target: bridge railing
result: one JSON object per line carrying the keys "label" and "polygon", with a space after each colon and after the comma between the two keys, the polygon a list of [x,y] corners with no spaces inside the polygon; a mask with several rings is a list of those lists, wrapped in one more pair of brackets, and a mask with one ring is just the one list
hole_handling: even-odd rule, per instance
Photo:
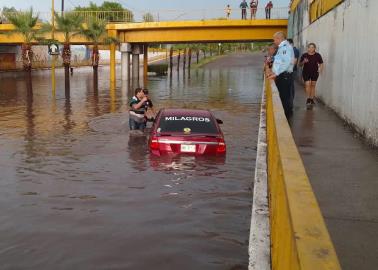
{"label": "bridge railing", "polygon": [[[154,21],[177,21],[198,20],[202,20],[227,19],[226,12],[224,8],[214,8],[212,9],[186,9],[180,10],[176,9],[156,10],[149,11],[148,13],[152,15]],[[287,19],[288,17],[289,8],[285,7],[279,7],[271,9],[271,19]],[[241,19],[241,10],[238,8],[232,8],[229,20],[230,19],[234,20],[237,19]],[[258,8],[256,14],[256,19],[266,19],[265,9],[263,8]],[[143,13],[139,12],[135,12],[136,21],[143,21]],[[251,19],[251,10],[247,8],[247,19]]]}
{"label": "bridge railing", "polygon": [[266,103],[268,158],[268,178],[271,238],[271,257],[272,269],[285,270],[289,269],[294,270],[317,270],[321,269],[336,270],[341,269],[332,243],[303,164],[296,146],[283,110],[278,91],[274,83],[267,80],[265,85],[267,104]]}
{"label": "bridge railing", "polygon": [[[129,12],[131,11],[69,11],[81,15],[84,19],[86,21],[92,18],[96,20],[104,20],[108,22],[133,22],[154,21],[177,21],[200,20],[210,20],[219,19],[226,20],[227,18],[225,9],[221,8],[215,8],[213,9],[173,9],[159,10],[143,11],[141,10]],[[271,10],[271,19],[287,19],[289,8],[285,7],[276,7]],[[38,15],[41,22],[47,22],[51,21],[51,12],[35,12],[35,15]],[[236,19],[241,19],[241,10],[238,8],[232,8],[229,19],[235,20]],[[256,19],[266,19],[265,8],[258,8],[256,14]],[[7,23],[7,19],[4,13],[0,15],[0,22]],[[247,20],[251,19],[251,10],[247,8]]]}

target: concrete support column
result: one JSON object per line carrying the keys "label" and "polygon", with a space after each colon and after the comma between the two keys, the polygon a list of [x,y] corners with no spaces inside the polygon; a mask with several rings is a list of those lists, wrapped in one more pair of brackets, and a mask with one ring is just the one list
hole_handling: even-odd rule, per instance
{"label": "concrete support column", "polygon": [[132,47],[132,75],[133,81],[135,80],[138,84],[139,85],[139,80],[140,76],[139,72],[140,70],[140,66],[139,55],[142,54],[143,50],[142,46],[138,44],[133,44]]}
{"label": "concrete support column", "polygon": [[120,44],[121,58],[121,75],[122,81],[126,81],[130,80],[130,55],[132,50],[131,49],[131,44],[129,43],[122,43]]}
{"label": "concrete support column", "polygon": [[110,43],[110,79],[111,83],[115,83],[116,79],[116,61],[115,57],[116,53],[116,45],[112,43],[111,45]]}
{"label": "concrete support column", "polygon": [[148,79],[148,44],[144,44],[143,49],[143,57],[144,55],[143,62],[143,83],[144,87],[146,87]]}
{"label": "concrete support column", "polygon": [[139,65],[140,67],[139,60],[139,54],[132,54],[132,78],[135,79],[139,79]]}

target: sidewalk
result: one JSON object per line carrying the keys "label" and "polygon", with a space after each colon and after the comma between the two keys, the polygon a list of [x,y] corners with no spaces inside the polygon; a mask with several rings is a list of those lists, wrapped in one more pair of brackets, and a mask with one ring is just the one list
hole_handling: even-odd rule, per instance
{"label": "sidewalk", "polygon": [[294,138],[299,150],[332,239],[343,270],[368,270],[377,269],[378,261],[378,151],[369,147],[353,133],[335,113],[322,104],[317,104],[312,111],[305,108],[305,95],[302,85],[296,83],[296,92],[294,114],[290,122]]}

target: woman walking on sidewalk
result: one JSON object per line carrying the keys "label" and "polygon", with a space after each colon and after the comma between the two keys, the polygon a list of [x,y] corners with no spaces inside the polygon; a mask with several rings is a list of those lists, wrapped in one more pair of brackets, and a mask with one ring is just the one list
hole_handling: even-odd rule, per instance
{"label": "woman walking on sidewalk", "polygon": [[303,68],[302,76],[305,83],[305,89],[307,94],[307,98],[306,105],[313,105],[315,104],[314,100],[316,88],[316,83],[319,76],[323,69],[323,60],[320,54],[316,52],[316,45],[313,43],[309,43],[307,47],[307,52],[302,55],[300,59],[300,64]]}

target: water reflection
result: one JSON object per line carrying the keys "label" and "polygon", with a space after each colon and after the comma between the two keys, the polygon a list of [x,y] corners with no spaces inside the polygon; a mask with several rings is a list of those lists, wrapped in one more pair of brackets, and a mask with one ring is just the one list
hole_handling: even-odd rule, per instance
{"label": "water reflection", "polygon": [[180,156],[175,156],[167,155],[159,157],[151,154],[149,156],[150,161],[150,165],[154,170],[159,171],[165,172],[169,174],[173,172],[183,171],[184,172],[196,172],[197,175],[215,176],[224,173],[219,167],[225,164],[226,160],[226,156],[207,156],[203,157],[187,156],[184,155]]}
{"label": "water reflection", "polygon": [[[26,141],[30,142],[28,149],[30,146],[32,149],[34,135],[35,133],[35,125],[34,120],[35,116],[33,112],[33,90],[31,78],[32,77],[26,76],[25,85],[26,83],[26,110],[25,114],[26,122],[26,135],[25,137]],[[26,151],[29,152],[31,151]]]}
{"label": "water reflection", "polygon": [[147,140],[147,136],[144,134],[131,134],[129,137],[128,145],[130,162],[131,166],[137,171],[144,171],[147,169],[146,156],[147,152],[148,154]]}
{"label": "water reflection", "polygon": [[75,126],[75,122],[71,120],[71,117],[73,113],[72,110],[71,99],[69,95],[67,97],[67,94],[65,98],[64,109],[64,120],[65,120],[63,125],[64,131],[68,132]]}

